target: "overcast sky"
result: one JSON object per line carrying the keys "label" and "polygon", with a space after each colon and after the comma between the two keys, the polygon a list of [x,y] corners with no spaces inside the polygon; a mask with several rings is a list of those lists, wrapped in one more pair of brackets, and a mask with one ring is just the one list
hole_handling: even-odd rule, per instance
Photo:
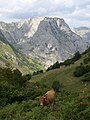
{"label": "overcast sky", "polygon": [[68,23],[70,27],[85,26],[90,27],[90,0],[0,0],[0,21],[7,21],[5,22],[17,21],[21,19],[26,19],[37,16],[44,16],[57,17],[64,18],[67,23]]}

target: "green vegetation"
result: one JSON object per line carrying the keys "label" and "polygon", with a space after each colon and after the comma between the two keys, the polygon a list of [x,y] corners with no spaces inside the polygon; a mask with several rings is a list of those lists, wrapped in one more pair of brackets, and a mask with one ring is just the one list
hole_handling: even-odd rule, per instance
{"label": "green vegetation", "polygon": [[65,62],[59,63],[58,61],[52,65],[47,69],[47,71],[52,70],[58,68],[60,68],[62,66],[67,66],[73,64],[78,60],[81,58],[81,54],[78,52],[76,52],[73,57],[64,61]]}
{"label": "green vegetation", "polygon": [[88,73],[84,75],[82,79],[83,82],[90,82],[90,73]]}
{"label": "green vegetation", "polygon": [[40,70],[32,73],[34,74],[32,75],[37,75],[44,72],[42,71],[44,70]]}
{"label": "green vegetation", "polygon": [[[67,66],[60,67],[59,69],[55,69],[47,72],[42,72],[37,75],[32,76],[30,75],[24,75],[24,77],[18,69],[6,68],[0,68],[0,120],[47,120],[90,120],[90,84],[89,80],[90,74],[90,70],[86,73],[81,76],[77,77],[73,74],[78,66],[82,66],[86,67],[90,64],[89,62],[84,64],[84,59],[88,58],[89,52],[89,51],[81,55],[80,59],[66,67]],[[57,91],[56,94],[55,103],[54,107],[46,106],[43,107],[39,106],[38,102],[35,98],[41,95],[42,95],[48,90],[52,89],[52,87]],[[88,81],[82,81],[82,79],[86,80]],[[87,83],[87,84],[84,83],[88,82]],[[89,70],[89,66],[88,69]]]}
{"label": "green vegetation", "polygon": [[56,63],[50,66],[47,70],[47,71],[58,68],[60,67],[60,63],[57,61]]}
{"label": "green vegetation", "polygon": [[76,52],[72,58],[68,59],[63,62],[63,65],[67,66],[71,64],[75,64],[73,63],[75,62],[81,58],[81,54],[78,52]]}
{"label": "green vegetation", "polygon": [[51,108],[48,106],[43,107],[39,106],[38,105],[36,100],[33,100],[23,101],[20,103],[14,102],[16,103],[10,104],[9,104],[1,109],[0,112],[0,119],[3,120],[7,120],[5,119],[12,120],[41,120],[39,119],[44,120],[71,120],[69,119],[74,120],[89,120],[90,118],[90,105],[89,107],[90,98],[89,98],[90,96],[88,96],[88,92],[84,89],[84,94],[82,91],[78,94],[80,95],[73,94],[73,95],[64,91],[62,91],[59,93],[58,94],[59,97],[56,98],[56,103],[54,107],[55,108]]}
{"label": "green vegetation", "polygon": [[30,58],[29,58],[26,56],[20,53],[19,50],[17,53],[16,51],[13,47],[8,44],[7,44],[0,39],[0,65],[3,66],[3,65],[6,66],[8,64],[14,67],[15,68],[19,69],[23,74],[33,73],[35,70],[35,72],[40,70],[43,69],[42,65],[36,61]]}
{"label": "green vegetation", "polygon": [[81,66],[77,66],[74,72],[74,76],[79,77],[90,71],[90,66],[89,66],[79,65]]}
{"label": "green vegetation", "polygon": [[54,81],[52,85],[52,88],[57,92],[59,92],[61,85],[60,87],[60,82],[58,81]]}
{"label": "green vegetation", "polygon": [[78,77],[83,76],[82,82],[83,81],[89,81],[90,75],[90,74],[88,74],[90,71],[90,48],[87,48],[89,49],[85,51],[86,55],[84,59],[83,60],[83,61],[80,65],[76,67],[74,72],[74,76]]}
{"label": "green vegetation", "polygon": [[15,101],[19,101],[19,103],[22,99],[24,92],[25,87],[27,82],[28,82],[29,79],[30,81],[31,76],[30,74],[26,75],[22,75],[20,71],[18,69],[14,69],[14,70],[10,68],[0,68],[0,106],[3,106],[9,103],[13,103]]}

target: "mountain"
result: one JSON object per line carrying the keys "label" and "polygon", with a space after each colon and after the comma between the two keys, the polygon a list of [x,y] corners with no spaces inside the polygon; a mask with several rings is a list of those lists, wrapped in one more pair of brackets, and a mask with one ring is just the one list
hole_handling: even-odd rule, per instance
{"label": "mountain", "polygon": [[8,23],[0,22],[0,28],[7,41],[16,49],[29,58],[31,58],[37,61],[38,61],[46,68],[48,67],[57,61],[61,62],[65,60],[70,57],[72,57],[74,53],[78,51],[83,52],[87,47],[87,42],[80,37],[80,36],[73,32],[72,31],[62,18],[57,18],[41,17],[38,17],[34,18],[26,20],[22,20],[18,22],[14,23]]}
{"label": "mountain", "polygon": [[28,73],[33,73],[31,72],[36,71],[42,69],[42,68],[41,64],[40,64],[34,60],[26,57],[13,47],[6,39],[2,33],[0,29],[0,66],[4,67],[7,66],[11,66],[15,68],[18,68],[21,72],[25,74]]}
{"label": "mountain", "polygon": [[76,27],[78,28],[74,28],[74,30],[76,33],[77,34],[81,36],[83,40],[84,38],[85,42],[86,40],[89,45],[90,47],[90,28],[86,27]]}

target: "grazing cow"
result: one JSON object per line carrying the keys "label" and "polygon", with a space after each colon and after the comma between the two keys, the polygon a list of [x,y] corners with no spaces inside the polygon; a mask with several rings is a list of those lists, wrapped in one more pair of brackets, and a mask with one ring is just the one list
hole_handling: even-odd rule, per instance
{"label": "grazing cow", "polygon": [[37,97],[38,100],[40,105],[43,106],[52,104],[53,106],[55,102],[55,92],[52,88],[52,90],[48,91],[42,96]]}

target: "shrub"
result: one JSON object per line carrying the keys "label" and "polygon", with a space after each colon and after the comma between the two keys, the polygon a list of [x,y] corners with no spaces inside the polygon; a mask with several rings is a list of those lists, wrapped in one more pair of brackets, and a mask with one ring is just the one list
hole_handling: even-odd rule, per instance
{"label": "shrub", "polygon": [[52,66],[52,69],[55,69],[60,67],[60,65],[58,61]]}
{"label": "shrub", "polygon": [[80,55],[79,51],[75,53],[73,58],[71,59],[74,61],[76,61],[80,59],[81,57],[81,53]]}
{"label": "shrub", "polygon": [[71,65],[69,64],[74,64],[74,61],[72,59],[68,59],[66,60],[65,60],[63,64],[66,66]]}
{"label": "shrub", "polygon": [[38,71],[34,72],[33,71],[33,75],[37,75],[43,73],[43,70]]}
{"label": "shrub", "polygon": [[81,58],[81,54],[78,52],[77,51],[71,59],[68,59],[66,60],[62,63],[66,66],[71,64],[75,64],[73,63]]}
{"label": "shrub", "polygon": [[[38,91],[42,90],[39,85],[37,86],[38,85],[34,85],[34,83],[30,84],[28,81],[30,78],[31,80],[31,74],[29,74],[22,76],[22,73],[17,69],[13,69],[15,70],[8,68],[0,68],[0,106],[4,106],[8,104],[8,103],[12,104],[10,103],[16,102],[16,101],[20,103],[21,102],[24,100],[33,99],[38,95],[40,95],[40,92]],[[37,90],[38,89],[40,90]]]}
{"label": "shrub", "polygon": [[75,77],[79,77],[83,75],[89,71],[82,65],[77,67],[76,68],[73,74],[74,74]]}
{"label": "shrub", "polygon": [[60,68],[60,64],[57,60],[57,62],[50,66],[47,70],[48,71],[53,69]]}
{"label": "shrub", "polygon": [[22,76],[23,81],[27,81],[31,79],[32,75],[31,74],[27,74]]}
{"label": "shrub", "polygon": [[52,85],[52,87],[57,93],[59,91],[61,86],[59,81],[54,81]]}

